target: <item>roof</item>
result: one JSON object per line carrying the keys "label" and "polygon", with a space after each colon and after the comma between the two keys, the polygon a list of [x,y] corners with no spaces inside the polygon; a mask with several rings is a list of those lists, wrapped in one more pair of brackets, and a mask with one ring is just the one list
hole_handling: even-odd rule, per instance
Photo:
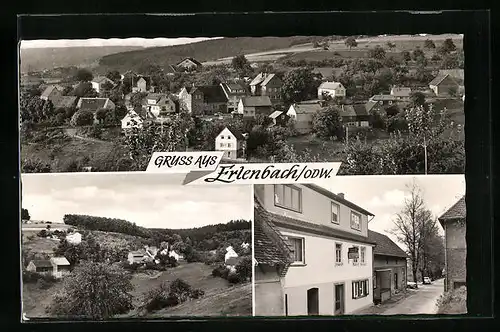
{"label": "roof", "polygon": [[246,97],[240,98],[244,106],[255,107],[259,107],[272,106],[271,100],[270,100],[269,96],[250,96]]}
{"label": "roof", "polygon": [[321,110],[322,110],[323,107],[318,103],[320,102],[312,102],[310,103],[296,103],[292,105],[298,115],[299,114],[316,113]]}
{"label": "roof", "polygon": [[441,69],[443,70],[439,70],[439,74],[443,74],[443,75],[447,74],[452,78],[458,81],[456,82],[463,82],[464,78],[464,69]]}
{"label": "roof", "polygon": [[371,100],[367,102],[366,101],[365,108],[367,112],[370,112],[373,108],[373,107],[377,105],[377,102],[375,101]]}
{"label": "roof", "polygon": [[107,98],[80,98],[79,104],[79,108],[83,110],[96,110],[102,108],[104,108],[106,104],[109,99]]}
{"label": "roof", "polygon": [[443,222],[451,220],[464,219],[466,218],[466,206],[465,195],[464,195],[440,217],[438,219],[442,225],[444,223]]}
{"label": "roof", "polygon": [[[229,94],[241,95],[245,95],[246,91],[245,87],[244,87],[237,83],[221,83],[222,86],[225,91]],[[237,90],[243,90],[243,92],[234,92]]]}
{"label": "roof", "polygon": [[242,133],[236,128],[232,126],[226,126],[223,130],[227,129],[234,135],[237,140],[243,140],[245,139]]}
{"label": "roof", "polygon": [[303,184],[303,185],[336,201],[346,206],[347,206],[356,211],[369,216],[374,216],[374,214],[368,211],[349,201],[339,195],[332,193],[332,192],[317,185],[311,184]]}
{"label": "roof", "polygon": [[397,100],[396,96],[392,95],[388,95],[378,94],[380,95],[375,95],[370,98],[370,100],[375,101],[385,101],[383,100],[392,101]]}
{"label": "roof", "polygon": [[52,267],[50,260],[34,260],[32,261],[36,268],[37,267]]}
{"label": "roof", "polygon": [[242,257],[231,257],[229,258],[225,261],[226,266],[227,265],[237,265],[242,259]]}
{"label": "roof", "polygon": [[47,86],[45,90],[42,92],[41,97],[49,97],[55,89],[57,92],[57,86],[55,85],[50,85],[48,86]]}
{"label": "roof", "polygon": [[70,264],[68,260],[64,257],[52,257],[51,260],[53,263],[59,266],[69,266]]}
{"label": "roof", "polygon": [[374,231],[368,230],[368,239],[376,243],[373,251],[374,255],[379,255],[408,258],[408,256],[403,249],[402,249],[387,236],[383,234]]}
{"label": "roof", "polygon": [[269,115],[269,117],[274,119],[277,118],[285,112],[281,111],[274,111],[273,113]]}
{"label": "roof", "polygon": [[191,57],[186,57],[188,58],[185,58],[176,65],[178,65],[185,61],[185,60],[189,60],[196,64],[196,65],[201,66],[203,65],[198,61],[195,59]]}
{"label": "roof", "polygon": [[173,73],[177,72],[177,68],[176,70],[175,66],[171,65],[167,65],[164,70],[167,73]]}
{"label": "roof", "polygon": [[74,96],[59,96],[61,97],[54,98],[52,101],[54,108],[67,108],[72,107],[75,103],[77,101],[78,97]]}
{"label": "roof", "polygon": [[452,77],[448,74],[439,74],[428,84],[436,86],[443,82],[446,78],[449,78],[454,81]]}
{"label": "roof", "polygon": [[354,117],[359,116],[365,116],[369,115],[365,104],[355,104],[353,105],[344,105],[340,108],[340,112],[339,112],[342,117],[346,117],[350,116]]}
{"label": "roof", "polygon": [[340,87],[341,85],[341,83],[339,82],[323,82],[319,87],[319,89],[336,89]]}
{"label": "roof", "polygon": [[113,81],[108,78],[104,76],[100,76],[95,78],[91,81],[93,82],[100,83],[108,82],[113,83]]}
{"label": "roof", "polygon": [[257,199],[254,199],[255,202],[254,207],[254,257],[258,264],[263,264],[273,266],[279,266],[286,267],[292,263],[291,255],[292,251],[287,242],[279,231],[272,222],[268,212],[262,207]]}
{"label": "roof", "polygon": [[277,75],[273,74],[268,74],[264,79],[261,84],[263,86],[265,86]]}
{"label": "roof", "polygon": [[146,254],[145,250],[141,249],[142,250],[133,251],[129,253],[131,254],[135,257],[142,257]]}
{"label": "roof", "polygon": [[259,73],[250,83],[251,86],[260,84],[264,81],[265,77],[265,74],[263,73]]}
{"label": "roof", "polygon": [[191,94],[195,92],[196,91],[201,91],[204,97],[204,102],[207,103],[218,103],[227,102],[227,98],[221,86],[219,85],[202,85],[204,86],[185,87],[188,93]]}
{"label": "roof", "polygon": [[411,93],[411,88],[405,87],[393,87],[391,90],[391,95],[402,97],[409,97]]}

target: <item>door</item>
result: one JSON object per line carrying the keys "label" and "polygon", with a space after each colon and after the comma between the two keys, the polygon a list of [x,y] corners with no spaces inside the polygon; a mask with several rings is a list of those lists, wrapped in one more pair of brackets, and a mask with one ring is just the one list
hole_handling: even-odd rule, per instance
{"label": "door", "polygon": [[397,291],[398,287],[398,274],[396,273],[394,273],[394,287]]}
{"label": "door", "polygon": [[312,288],[307,291],[307,305],[308,315],[318,315],[319,313],[319,289],[317,288]]}
{"label": "door", "polygon": [[337,284],[339,285],[335,285],[335,290],[334,294],[335,298],[335,304],[334,313],[335,315],[339,315],[344,314],[344,285],[342,284]]}

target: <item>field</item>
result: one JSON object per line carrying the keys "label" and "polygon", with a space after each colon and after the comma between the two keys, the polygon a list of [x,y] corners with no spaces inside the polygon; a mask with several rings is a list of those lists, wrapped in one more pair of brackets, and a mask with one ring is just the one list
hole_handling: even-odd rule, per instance
{"label": "field", "polygon": [[[163,282],[170,282],[178,278],[184,280],[194,288],[202,289],[206,293],[202,298],[184,303],[175,307],[164,309],[151,313],[146,317],[158,317],[186,315],[207,316],[235,315],[252,316],[252,306],[251,283],[232,286],[224,279],[211,276],[213,267],[200,263],[185,263],[163,272],[142,273],[135,273],[132,280],[134,290],[132,291],[134,306],[140,305],[143,295],[150,290],[156,288]],[[45,309],[51,302],[53,294],[62,287],[62,283],[58,282],[48,289],[42,289],[36,284],[23,284],[23,310],[27,317],[48,317]],[[127,314],[118,316],[117,318],[128,318],[139,317],[137,311],[133,310]]]}

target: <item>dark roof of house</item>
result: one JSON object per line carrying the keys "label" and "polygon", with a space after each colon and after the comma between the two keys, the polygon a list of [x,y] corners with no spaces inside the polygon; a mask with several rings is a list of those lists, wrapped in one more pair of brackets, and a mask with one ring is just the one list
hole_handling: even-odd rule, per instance
{"label": "dark roof of house", "polygon": [[302,184],[305,186],[311,189],[340,203],[356,211],[369,216],[375,216],[372,213],[347,200],[339,195],[332,193],[332,192],[317,185],[311,184]]}
{"label": "dark roof of house", "polygon": [[464,219],[466,218],[466,205],[465,196],[463,196],[452,206],[442,215],[438,218],[441,224],[445,221],[451,220]]}
{"label": "dark roof of house", "polygon": [[319,102],[320,101],[312,101],[310,102],[304,102],[296,103],[292,105],[295,110],[297,114],[314,114],[322,110],[323,108]]}
{"label": "dark roof of house", "polygon": [[193,61],[192,62],[199,66],[202,66],[202,63],[201,63],[195,59],[191,57],[186,57],[188,58],[185,58],[178,63],[177,65],[178,65],[184,61],[187,60]]}
{"label": "dark roof of house", "polygon": [[436,86],[443,82],[446,78],[448,78],[454,82],[456,83],[454,79],[448,74],[439,74],[428,84]]}
{"label": "dark roof of house", "polygon": [[167,73],[173,73],[177,72],[177,70],[174,65],[167,65],[164,70]]}
{"label": "dark roof of house", "polygon": [[74,106],[76,101],[77,101],[78,97],[74,96],[59,96],[61,97],[54,98],[52,101],[54,108],[68,108]]}
{"label": "dark roof of house", "polygon": [[283,237],[281,233],[275,226],[268,215],[269,213],[263,208],[258,200],[254,199],[255,202],[254,207],[254,257],[258,264],[263,264],[273,266],[280,266],[287,267],[292,261],[291,255],[292,251],[287,242]]}
{"label": "dark roof of house", "polygon": [[374,231],[368,230],[368,239],[376,243],[376,245],[373,251],[374,255],[382,255],[387,256],[402,257],[406,258],[409,256],[402,249],[387,236],[383,234]]}
{"label": "dark roof of house", "polygon": [[391,94],[395,96],[405,97],[409,97],[411,93],[411,88],[407,87],[393,87],[391,90]]}
{"label": "dark roof of house", "polygon": [[198,86],[192,87],[190,89],[186,88],[189,94],[190,93],[191,94],[197,90],[201,91],[203,94],[205,104],[206,103],[218,103],[227,102],[227,98],[221,86],[219,85],[206,85],[202,86]]}
{"label": "dark roof of house", "polygon": [[85,110],[96,110],[102,108],[106,105],[108,98],[81,98],[79,104],[80,109]]}
{"label": "dark roof of house", "polygon": [[108,82],[113,83],[113,81],[108,78],[104,76],[100,76],[95,78],[91,81],[94,82],[99,83]]}
{"label": "dark roof of house", "polygon": [[[228,94],[239,95],[245,95],[246,93],[246,88],[237,83],[233,83],[229,82],[231,83],[221,83],[221,84],[223,88]],[[235,92],[238,90],[243,90],[243,92]]]}
{"label": "dark roof of house", "polygon": [[52,262],[51,264],[50,260],[34,260],[32,261],[36,267],[52,267]]}
{"label": "dark roof of house", "polygon": [[452,78],[458,82],[456,83],[462,83],[464,80],[464,69],[442,69],[444,70],[439,70],[439,74],[443,74],[443,75],[447,74]]}
{"label": "dark roof of house", "polygon": [[54,85],[50,85],[48,86],[47,86],[45,90],[42,92],[41,97],[49,97],[51,93],[55,90],[58,90],[56,86]]}
{"label": "dark roof of house", "polygon": [[225,261],[226,266],[227,265],[237,265],[242,259],[242,257],[231,257],[229,258]]}
{"label": "dark roof of house", "polygon": [[343,117],[348,117],[365,116],[369,115],[365,104],[355,104],[353,105],[343,105],[340,110],[340,115]]}
{"label": "dark roof of house", "polygon": [[236,128],[232,126],[226,126],[224,129],[226,128],[234,135],[237,140],[243,140],[245,139],[243,134]]}
{"label": "dark roof of house", "polygon": [[271,101],[269,97],[270,96],[250,96],[246,97],[240,98],[244,106],[253,107],[271,107],[272,105]]}

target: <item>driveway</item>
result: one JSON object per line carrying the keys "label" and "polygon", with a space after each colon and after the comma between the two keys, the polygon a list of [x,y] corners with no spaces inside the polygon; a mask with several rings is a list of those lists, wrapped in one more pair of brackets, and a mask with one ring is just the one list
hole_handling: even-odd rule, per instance
{"label": "driveway", "polygon": [[382,312],[383,315],[398,315],[421,314],[437,314],[437,308],[436,304],[438,299],[444,290],[444,279],[434,281],[431,285],[425,285],[419,284],[418,288],[412,296],[403,299],[394,306]]}

